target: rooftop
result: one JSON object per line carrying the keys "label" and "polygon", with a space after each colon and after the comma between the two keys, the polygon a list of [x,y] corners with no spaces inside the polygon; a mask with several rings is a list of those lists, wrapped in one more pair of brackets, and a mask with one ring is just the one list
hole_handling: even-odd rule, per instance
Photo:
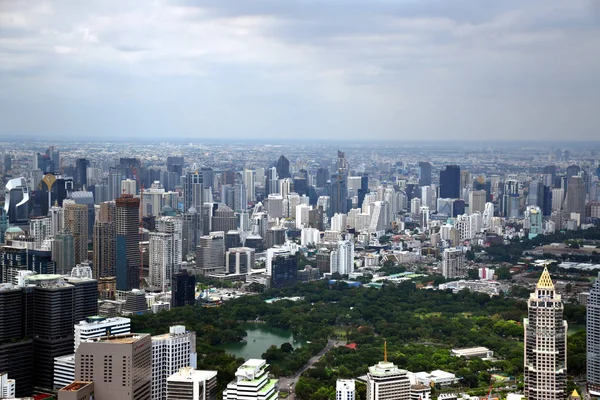
{"label": "rooftop", "polygon": [[78,391],[92,384],[93,384],[93,382],[83,381],[75,381],[70,384],[59,390],[62,391]]}

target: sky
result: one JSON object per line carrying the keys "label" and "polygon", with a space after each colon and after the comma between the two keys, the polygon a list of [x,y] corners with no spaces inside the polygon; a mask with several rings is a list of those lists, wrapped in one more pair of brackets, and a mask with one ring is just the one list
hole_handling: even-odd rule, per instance
{"label": "sky", "polygon": [[207,139],[399,141],[574,140],[600,140],[600,0],[301,0],[66,0],[50,1],[0,0],[0,138],[82,139],[127,138],[201,141]]}

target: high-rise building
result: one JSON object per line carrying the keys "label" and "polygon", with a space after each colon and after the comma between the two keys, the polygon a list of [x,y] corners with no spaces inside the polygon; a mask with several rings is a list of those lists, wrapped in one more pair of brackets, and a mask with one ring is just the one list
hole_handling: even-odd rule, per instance
{"label": "high-rise building", "polygon": [[4,372],[0,372],[0,398],[5,399],[14,399],[16,394],[16,384],[14,379],[9,379],[8,374]]}
{"label": "high-rise building", "polygon": [[338,379],[336,382],[336,395],[335,400],[355,400],[356,396],[355,383],[354,379]]}
{"label": "high-rise building", "polygon": [[460,167],[457,165],[447,165],[444,169],[440,171],[440,191],[439,198],[448,198],[455,199],[460,197],[460,184],[461,180]]}
{"label": "high-rise building", "polygon": [[196,344],[196,332],[191,332],[186,330],[185,326],[179,325],[171,326],[168,333],[162,335],[152,336],[152,378],[151,399],[156,400],[162,400],[166,398],[167,386],[167,378],[174,374],[184,367],[191,367],[195,369],[197,365]]}
{"label": "high-rise building", "polygon": [[354,242],[351,238],[351,240],[344,240],[338,242],[337,249],[331,252],[330,257],[330,271],[332,274],[337,272],[342,275],[347,275],[354,272]]}
{"label": "high-rise building", "polygon": [[563,400],[567,398],[567,323],[563,318],[563,304],[560,296],[556,291],[548,270],[545,268],[538,282],[535,290],[530,296],[528,303],[528,317],[524,321],[524,393],[527,399],[534,400]]}
{"label": "high-rise building", "polygon": [[35,217],[30,219],[30,236],[34,237],[35,243],[35,248],[39,249],[44,241],[52,236],[52,221],[50,217]]}
{"label": "high-rise building", "polygon": [[245,186],[246,190],[246,198],[248,202],[253,202],[256,200],[255,195],[255,171],[251,170],[245,169],[243,173],[243,182]]}
{"label": "high-rise building", "polygon": [[395,365],[387,360],[387,348],[384,351],[384,360],[369,368],[367,375],[367,400],[406,400],[410,399],[410,394],[411,384],[408,375],[408,371],[400,369]]}
{"label": "high-rise building", "polygon": [[202,197],[203,191],[203,183],[202,174],[200,174],[197,165],[193,164],[190,171],[186,174],[185,178],[184,195],[184,210],[188,210],[193,206],[196,210],[200,210],[204,202]]}
{"label": "high-rise building", "polygon": [[78,264],[86,260],[87,260],[88,238],[88,206],[81,204],[65,204],[64,209],[64,227],[73,235],[74,241],[74,249],[75,263]]}
{"label": "high-rise building", "polygon": [[[130,333],[130,319],[119,317],[108,318],[100,316],[91,316],[86,318],[74,326],[74,351],[76,352],[81,342],[94,338],[119,334],[125,334]],[[53,384],[55,390],[66,386],[75,380],[75,353],[54,358],[54,377]]]}
{"label": "high-rise building", "polygon": [[74,183],[80,188],[87,185],[87,169],[89,165],[89,161],[84,158],[80,158],[76,160],[75,170]]}
{"label": "high-rise building", "polygon": [[201,275],[206,275],[224,272],[224,261],[225,250],[224,241],[224,232],[220,231],[218,232],[212,232],[208,235],[200,237],[200,242],[197,248],[196,255],[196,267]]}
{"label": "high-rise building", "polygon": [[24,177],[9,180],[5,186],[5,200],[4,209],[10,223],[14,224],[27,223],[29,215],[29,191],[26,180]]}
{"label": "high-rise building", "polygon": [[571,213],[578,213],[581,221],[585,220],[585,198],[586,194],[585,185],[583,179],[579,176],[574,176],[570,178],[567,190],[566,199],[566,210],[568,215],[571,215]]}
{"label": "high-rise building", "polygon": [[117,290],[127,291],[139,287],[140,275],[139,268],[140,270],[139,225],[139,212],[140,198],[135,198],[131,195],[123,195],[116,200],[116,280]]}
{"label": "high-rise building", "polygon": [[165,190],[159,180],[152,183],[150,188],[143,190],[142,214],[144,217],[149,216],[159,216],[162,212],[164,205],[164,198]]}
{"label": "high-rise building", "polygon": [[419,186],[423,187],[426,186],[430,186],[432,182],[432,167],[430,163],[428,162],[419,162]]}
{"label": "high-rise building", "polygon": [[184,367],[174,374],[167,378],[166,400],[216,400],[217,375],[217,371],[209,371],[199,370],[189,367]]}
{"label": "high-rise building", "polygon": [[137,193],[137,183],[135,180],[131,179],[126,179],[121,181],[121,194],[134,195],[138,194]]}
{"label": "high-rise building", "polygon": [[234,247],[227,250],[225,257],[225,272],[228,274],[247,274],[254,268],[255,260],[255,250],[251,248],[245,247]]}
{"label": "high-rise building", "polygon": [[189,274],[187,270],[181,270],[173,276],[172,289],[172,296],[171,307],[180,307],[188,305],[195,305],[195,292],[196,286],[195,284],[196,280],[194,275]]}
{"label": "high-rise building", "polygon": [[212,230],[219,231],[228,232],[232,230],[236,230],[238,226],[238,218],[236,217],[234,212],[231,208],[224,204],[220,204],[214,214],[212,218]]}
{"label": "high-rise building", "polygon": [[93,381],[96,396],[100,399],[125,400],[151,400],[152,354],[152,346],[150,334],[130,333],[92,339],[81,343],[76,353],[76,380]]}
{"label": "high-rise building", "polygon": [[590,291],[587,299],[586,312],[587,368],[587,381],[589,393],[593,397],[600,397],[600,272]]}
{"label": "high-rise building", "polygon": [[525,217],[528,221],[529,227],[529,233],[528,237],[531,239],[538,235],[543,233],[543,219],[542,212],[540,208],[536,206],[528,206],[525,213]]}
{"label": "high-rise building", "polygon": [[281,254],[272,258],[271,263],[271,288],[281,288],[295,285],[297,283],[298,267],[296,258],[288,254]]}
{"label": "high-rise building", "polygon": [[158,288],[163,292],[166,292],[171,283],[172,276],[174,272],[173,235],[171,234],[159,232],[151,232],[149,235],[149,273],[148,282],[151,287]]}
{"label": "high-rise building", "polygon": [[223,393],[223,400],[237,400],[241,399],[254,400],[278,400],[277,379],[269,379],[268,372],[268,365],[265,360],[257,359],[250,359],[237,369],[235,376],[235,380],[227,385],[226,389]]}
{"label": "high-rise building", "polygon": [[474,190],[469,192],[469,214],[473,214],[476,212],[482,213],[482,215],[485,210],[486,196],[486,190]]}
{"label": "high-rise building", "polygon": [[291,176],[289,166],[289,160],[284,156],[282,154],[276,163],[276,166],[275,166],[278,178],[279,179],[291,178]]}
{"label": "high-rise building", "polygon": [[444,250],[443,255],[442,274],[446,279],[451,278],[456,278],[463,277],[467,276],[467,273],[464,262],[464,255],[461,249],[453,248],[448,248]]}

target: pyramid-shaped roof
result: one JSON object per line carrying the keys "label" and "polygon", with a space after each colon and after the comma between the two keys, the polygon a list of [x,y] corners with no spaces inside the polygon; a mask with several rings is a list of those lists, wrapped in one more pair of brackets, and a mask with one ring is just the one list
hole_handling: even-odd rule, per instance
{"label": "pyramid-shaped roof", "polygon": [[545,267],[539,280],[536,287],[539,289],[549,289],[554,290],[554,285],[547,269],[547,267]]}

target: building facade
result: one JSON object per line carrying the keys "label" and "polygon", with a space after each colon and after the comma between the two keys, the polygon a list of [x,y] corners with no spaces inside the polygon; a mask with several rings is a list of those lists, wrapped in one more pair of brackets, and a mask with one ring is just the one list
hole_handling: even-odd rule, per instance
{"label": "building facade", "polygon": [[587,351],[587,375],[588,389],[592,397],[600,397],[600,273],[587,297],[586,329]]}
{"label": "building facade", "polygon": [[556,291],[548,270],[545,268],[537,284],[535,292],[531,294],[528,303],[528,317],[524,321],[524,394],[528,400],[562,400],[567,398],[567,323],[563,318],[563,304],[560,296]]}

